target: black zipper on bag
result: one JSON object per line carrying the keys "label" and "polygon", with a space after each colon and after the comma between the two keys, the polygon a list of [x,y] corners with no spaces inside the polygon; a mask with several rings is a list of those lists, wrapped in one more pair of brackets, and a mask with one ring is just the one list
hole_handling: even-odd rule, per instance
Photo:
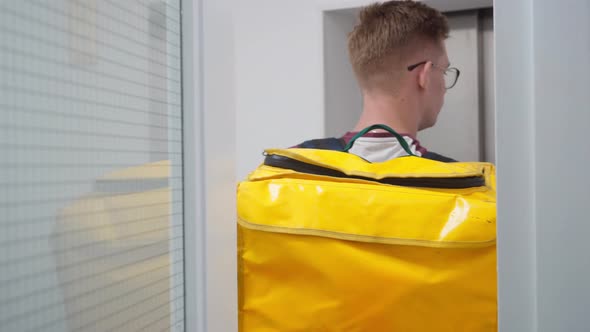
{"label": "black zipper on bag", "polygon": [[430,177],[416,178],[391,178],[376,179],[362,176],[348,175],[338,170],[310,164],[287,157],[283,156],[270,154],[265,157],[264,165],[280,168],[293,170],[302,173],[341,178],[346,178],[366,180],[386,184],[398,186],[444,189],[464,189],[485,186],[485,178],[483,176],[470,176],[454,178],[434,178]]}

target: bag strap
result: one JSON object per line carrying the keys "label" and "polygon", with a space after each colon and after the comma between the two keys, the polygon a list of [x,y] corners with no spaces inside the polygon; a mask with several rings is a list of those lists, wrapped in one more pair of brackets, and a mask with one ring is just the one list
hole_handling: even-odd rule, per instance
{"label": "bag strap", "polygon": [[353,137],[348,143],[345,147],[343,151],[345,152],[349,152],[356,140],[364,135],[370,131],[376,129],[381,129],[385,130],[393,135],[398,141],[407,154],[411,156],[416,156],[411,150],[406,140],[402,136],[389,126],[382,124],[374,124],[362,130]]}

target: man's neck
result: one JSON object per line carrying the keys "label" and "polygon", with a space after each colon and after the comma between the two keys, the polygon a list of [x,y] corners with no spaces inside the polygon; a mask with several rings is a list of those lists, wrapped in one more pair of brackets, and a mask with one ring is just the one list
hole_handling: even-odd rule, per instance
{"label": "man's neck", "polygon": [[407,99],[401,98],[397,98],[390,96],[365,96],[363,104],[363,110],[359,121],[353,131],[359,131],[374,124],[383,124],[389,126],[397,132],[409,135],[416,137],[418,130],[418,110],[415,104],[410,103]]}

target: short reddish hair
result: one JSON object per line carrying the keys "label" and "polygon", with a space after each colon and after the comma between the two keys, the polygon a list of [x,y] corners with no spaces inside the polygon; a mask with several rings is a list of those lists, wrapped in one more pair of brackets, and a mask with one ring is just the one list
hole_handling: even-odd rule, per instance
{"label": "short reddish hair", "polygon": [[357,76],[360,80],[366,79],[375,73],[383,70],[385,65],[389,65],[388,59],[395,57],[401,58],[405,47],[413,40],[425,40],[435,42],[440,42],[448,38],[449,30],[447,19],[442,13],[422,3],[411,1],[390,1],[382,3],[376,3],[363,8],[359,16],[359,21],[350,34],[348,40],[348,45],[350,61]]}

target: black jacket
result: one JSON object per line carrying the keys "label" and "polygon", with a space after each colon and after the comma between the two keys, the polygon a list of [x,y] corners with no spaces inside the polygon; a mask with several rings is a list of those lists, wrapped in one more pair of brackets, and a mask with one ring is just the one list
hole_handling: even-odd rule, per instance
{"label": "black jacket", "polygon": [[[306,148],[319,149],[340,151],[344,151],[346,146],[346,142],[341,138],[326,138],[309,140],[302,143],[296,146],[298,148]],[[445,162],[456,162],[457,160],[429,151],[421,157],[436,161]]]}

